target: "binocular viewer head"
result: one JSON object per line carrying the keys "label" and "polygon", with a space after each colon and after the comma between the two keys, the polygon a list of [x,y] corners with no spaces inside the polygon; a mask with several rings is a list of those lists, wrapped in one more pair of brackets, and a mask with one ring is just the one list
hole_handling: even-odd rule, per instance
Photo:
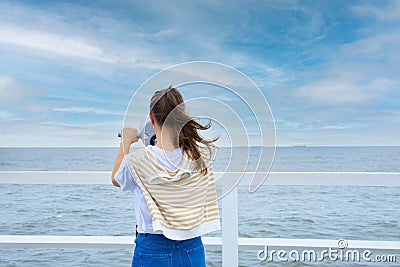
{"label": "binocular viewer head", "polygon": [[[155,145],[156,143],[156,136],[154,128],[149,120],[142,129],[138,132],[137,137],[142,140],[143,144],[146,146],[151,145]],[[121,133],[118,133],[118,137],[121,137]]]}

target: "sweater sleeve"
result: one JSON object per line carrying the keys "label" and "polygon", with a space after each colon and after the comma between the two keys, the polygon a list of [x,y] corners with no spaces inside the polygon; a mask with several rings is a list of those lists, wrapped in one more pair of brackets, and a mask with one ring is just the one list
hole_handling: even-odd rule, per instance
{"label": "sweater sleeve", "polygon": [[133,192],[135,188],[137,185],[134,177],[126,160],[126,156],[122,161],[119,169],[115,175],[115,179],[118,184],[119,184],[122,191],[129,191]]}

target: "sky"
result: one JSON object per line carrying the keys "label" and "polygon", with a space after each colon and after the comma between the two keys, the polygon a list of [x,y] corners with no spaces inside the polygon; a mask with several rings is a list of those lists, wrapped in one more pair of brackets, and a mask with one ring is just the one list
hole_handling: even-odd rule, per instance
{"label": "sky", "polygon": [[[309,145],[318,146],[400,145],[400,49],[400,1],[146,1],[0,1],[0,147],[45,147],[118,146],[119,141],[115,134],[122,128],[125,112],[134,93],[149,77],[170,66],[190,61],[211,61],[228,65],[242,72],[255,82],[268,102],[275,122],[277,146]],[[146,114],[147,110],[141,110],[136,114]]]}

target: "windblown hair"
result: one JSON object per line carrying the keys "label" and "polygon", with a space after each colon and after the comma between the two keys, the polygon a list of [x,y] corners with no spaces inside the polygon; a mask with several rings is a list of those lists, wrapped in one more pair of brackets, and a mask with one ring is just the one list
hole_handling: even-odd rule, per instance
{"label": "windblown hair", "polygon": [[176,88],[170,86],[166,89],[156,91],[151,99],[150,105],[150,109],[156,122],[161,126],[167,128],[172,134],[176,134],[174,139],[177,146],[183,149],[183,152],[187,154],[189,158],[195,162],[194,169],[203,173],[207,173],[208,169],[205,159],[212,156],[212,147],[216,147],[214,143],[219,137],[211,139],[206,139],[199,134],[198,130],[208,130],[211,126],[211,119],[207,124],[203,125],[187,114],[185,104],[182,96]]}

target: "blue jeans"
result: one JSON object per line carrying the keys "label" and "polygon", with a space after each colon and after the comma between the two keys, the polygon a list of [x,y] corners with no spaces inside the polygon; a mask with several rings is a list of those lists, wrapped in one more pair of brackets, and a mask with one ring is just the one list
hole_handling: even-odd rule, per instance
{"label": "blue jeans", "polygon": [[161,234],[143,234],[139,233],[135,241],[136,245],[132,261],[132,267],[206,267],[204,247],[200,236],[192,239],[178,241],[169,239]]}

